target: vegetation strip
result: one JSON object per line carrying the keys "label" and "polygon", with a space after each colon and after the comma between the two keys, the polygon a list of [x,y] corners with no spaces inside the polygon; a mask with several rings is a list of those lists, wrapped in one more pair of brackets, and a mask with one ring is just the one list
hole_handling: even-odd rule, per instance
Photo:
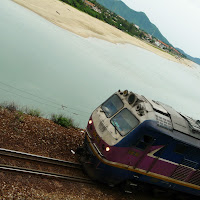
{"label": "vegetation strip", "polygon": [[6,165],[4,165],[0,164],[0,168],[1,170],[5,170],[19,172],[31,174],[46,176],[50,177],[59,178],[72,181],[83,183],[94,184],[94,182],[90,179],[79,177],[63,175],[64,174],[51,173],[49,172],[36,170],[19,167]]}
{"label": "vegetation strip", "polygon": [[[149,34],[145,31],[141,29],[137,25],[132,23],[121,16],[115,13],[115,11],[112,11],[107,8],[103,6],[104,5],[99,3],[95,0],[59,0],[70,5],[77,9],[86,13],[104,22],[109,24],[114,27],[122,31],[127,33],[132,36],[135,36],[143,40],[148,42],[154,46],[155,47],[159,47],[160,50],[164,50],[170,54],[176,56],[180,59],[182,57],[186,59],[188,59],[185,54],[184,54],[175,49],[164,37],[161,39],[168,43],[167,44],[152,35]],[[108,4],[111,3],[111,4],[114,2],[108,2]]]}
{"label": "vegetation strip", "polygon": [[[42,117],[42,115],[43,115],[39,109],[29,109],[28,107],[22,108],[13,102],[2,102],[4,103],[0,103],[0,108],[3,108],[8,110],[12,112],[16,112],[16,118],[21,122],[23,122],[23,114],[27,114],[36,117]],[[73,127],[73,128],[77,128],[79,127],[74,124],[74,120],[72,118],[68,117],[63,114],[51,114],[50,119],[52,121],[57,124],[66,128]],[[78,115],[80,114],[73,113],[72,114]],[[67,108],[69,107],[63,106],[63,107]]]}
{"label": "vegetation strip", "polygon": [[56,165],[69,167],[72,168],[81,169],[81,164],[57,159],[53,158],[46,157],[32,154],[16,151],[0,148],[0,155],[5,155],[17,158],[28,159],[28,160],[37,161],[45,163],[48,163]]}

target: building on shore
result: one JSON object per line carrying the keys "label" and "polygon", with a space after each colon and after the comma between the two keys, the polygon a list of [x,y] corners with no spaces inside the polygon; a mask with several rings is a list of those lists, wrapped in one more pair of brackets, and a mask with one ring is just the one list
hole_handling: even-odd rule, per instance
{"label": "building on shore", "polygon": [[101,10],[95,6],[96,5],[87,0],[83,0],[87,6],[88,6],[94,10],[95,11],[99,13],[101,13]]}

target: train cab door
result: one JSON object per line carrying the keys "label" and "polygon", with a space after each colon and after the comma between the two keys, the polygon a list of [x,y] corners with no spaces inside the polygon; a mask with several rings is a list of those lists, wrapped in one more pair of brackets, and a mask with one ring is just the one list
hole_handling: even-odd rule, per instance
{"label": "train cab door", "polygon": [[137,168],[147,155],[150,150],[151,146],[153,143],[155,139],[152,136],[148,135],[143,135],[143,136],[139,138],[139,139],[134,146],[130,148],[129,153],[129,154],[133,156],[132,160],[130,164],[135,168]]}

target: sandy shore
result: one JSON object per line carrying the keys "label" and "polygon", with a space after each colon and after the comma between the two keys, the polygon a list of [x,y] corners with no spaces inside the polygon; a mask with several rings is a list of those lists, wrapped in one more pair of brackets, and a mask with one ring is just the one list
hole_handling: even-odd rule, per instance
{"label": "sandy shore", "polygon": [[105,40],[114,43],[128,43],[143,48],[156,54],[169,60],[186,65],[192,67],[194,63],[186,59],[177,59],[173,56],[158,49],[153,47],[146,43],[119,30],[112,26],[103,22],[84,13],[79,11],[76,9],[58,0],[12,0],[15,2],[29,9],[43,17],[53,23],[67,30],[79,35],[83,37],[93,37]]}

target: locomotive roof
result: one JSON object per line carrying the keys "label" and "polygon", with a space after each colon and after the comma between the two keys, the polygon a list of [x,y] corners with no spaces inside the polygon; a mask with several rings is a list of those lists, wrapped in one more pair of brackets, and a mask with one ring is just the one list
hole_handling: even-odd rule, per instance
{"label": "locomotive roof", "polygon": [[178,112],[170,106],[167,105],[160,102],[151,100],[144,97],[145,96],[140,96],[146,103],[147,111],[150,103],[151,107],[151,110],[152,108],[155,113],[158,126],[159,125],[171,131],[169,131],[169,135],[170,135],[181,141],[189,143],[198,147],[200,147],[200,120],[195,120],[190,117],[189,117]]}

